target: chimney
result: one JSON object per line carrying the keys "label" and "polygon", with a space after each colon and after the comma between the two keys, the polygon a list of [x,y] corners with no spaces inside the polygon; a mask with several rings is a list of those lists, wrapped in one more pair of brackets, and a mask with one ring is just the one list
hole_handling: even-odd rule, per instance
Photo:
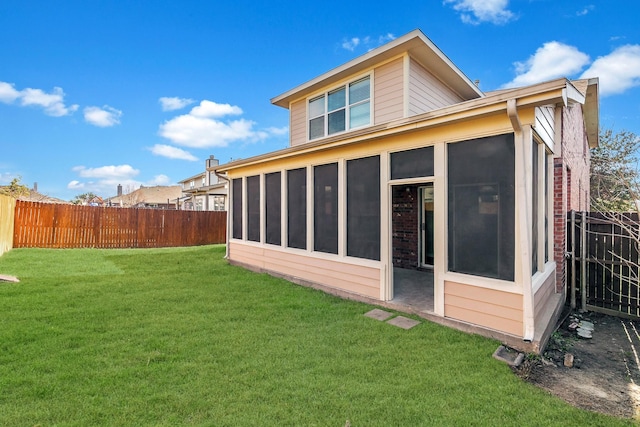
{"label": "chimney", "polygon": [[38,190],[38,183],[36,182],[34,182],[33,189],[32,191],[35,192],[39,191]]}
{"label": "chimney", "polygon": [[120,184],[118,184],[117,189],[117,196],[120,197],[122,196],[122,185]]}
{"label": "chimney", "polygon": [[209,159],[206,160],[206,169],[210,169],[211,168],[219,165],[219,160],[217,159],[215,159],[214,155],[210,155]]}
{"label": "chimney", "polygon": [[219,165],[219,160],[215,159],[214,155],[210,155],[210,156],[206,161],[206,170],[208,173],[209,178],[209,182],[208,185],[213,185],[218,183],[218,178],[216,174],[212,171],[210,169],[214,167]]}

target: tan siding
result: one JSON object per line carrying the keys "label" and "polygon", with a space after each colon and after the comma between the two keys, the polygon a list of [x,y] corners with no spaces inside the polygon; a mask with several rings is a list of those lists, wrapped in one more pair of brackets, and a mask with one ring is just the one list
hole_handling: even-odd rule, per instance
{"label": "tan siding", "polygon": [[462,102],[462,98],[445,85],[432,74],[412,59],[410,63],[409,98],[409,116],[418,114],[438,109],[447,106]]}
{"label": "tan siding", "polygon": [[307,142],[306,133],[306,100],[301,100],[291,104],[290,111],[290,145],[293,146],[302,144]]}
{"label": "tan siding", "polygon": [[403,59],[399,58],[375,69],[374,74],[374,100],[375,104],[374,111],[374,124],[378,124],[401,118],[402,118],[404,109],[403,104]]}
{"label": "tan siding", "polygon": [[523,306],[522,295],[491,289],[477,287],[453,282],[445,281],[445,317],[452,318],[521,337],[523,333]]}
{"label": "tan siding", "polygon": [[535,110],[535,124],[534,128],[538,134],[549,148],[553,149],[554,145],[555,113],[554,107],[537,107]]}
{"label": "tan siding", "polygon": [[230,242],[229,258],[233,261],[244,263],[266,271],[330,287],[378,299],[380,295],[380,269],[376,268],[353,264],[347,262],[330,260],[263,247],[251,246],[236,242]]}

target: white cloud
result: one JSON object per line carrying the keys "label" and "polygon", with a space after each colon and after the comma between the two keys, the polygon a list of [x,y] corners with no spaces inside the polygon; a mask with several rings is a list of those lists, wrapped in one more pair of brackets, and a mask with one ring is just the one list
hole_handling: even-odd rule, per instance
{"label": "white cloud", "polygon": [[581,76],[581,78],[595,77],[599,77],[599,92],[603,96],[622,93],[628,89],[633,87],[640,86],[640,45],[626,45],[616,49],[608,55],[597,58],[585,72]]}
{"label": "white cloud", "polygon": [[287,126],[286,126],[278,128],[274,127],[270,127],[266,129],[266,133],[267,132],[272,135],[284,135],[288,133],[289,131],[289,127]]}
{"label": "white cloud", "polygon": [[353,37],[349,39],[343,39],[341,46],[343,49],[348,50],[353,52],[356,48],[360,46],[364,47],[368,50],[371,50],[383,44],[395,39],[395,37],[392,33],[388,33],[377,37],[372,37],[368,36],[360,38],[361,37]]}
{"label": "white cloud", "polygon": [[83,190],[85,185],[79,181],[75,180],[71,180],[67,185],[67,188],[73,190]]}
{"label": "white cloud", "polygon": [[577,16],[582,16],[586,15],[592,11],[595,10],[595,6],[593,5],[588,5],[578,11],[576,13]]}
{"label": "white cloud", "polygon": [[198,158],[194,156],[189,152],[173,146],[161,144],[157,144],[150,148],[150,151],[155,155],[165,157],[172,159],[176,159],[192,161],[198,161]]}
{"label": "white cloud", "polygon": [[342,43],[342,47],[347,50],[352,51],[360,44],[360,39],[356,37],[355,37],[348,40],[344,40]]}
{"label": "white cloud", "polygon": [[151,180],[144,184],[146,185],[151,186],[159,186],[172,185],[173,183],[171,182],[169,177],[163,174],[159,174],[161,175],[157,175]]}
{"label": "white cloud", "polygon": [[105,197],[116,196],[118,184],[120,185],[128,192],[136,189],[143,185],[149,186],[170,184],[169,178],[165,175],[158,175],[146,182],[142,182],[135,179],[141,172],[129,165],[124,165],[111,165],[92,168],[88,168],[84,166],[77,166],[71,169],[78,175],[78,179],[71,180],[67,185],[68,189],[80,192],[92,192]]}
{"label": "white cloud", "polygon": [[56,117],[65,116],[70,114],[78,109],[78,105],[65,106],[64,101],[64,97],[65,95],[61,88],[55,86],[51,94],[38,89],[27,88],[21,91],[20,101],[22,106],[29,106],[33,105],[41,107],[44,109],[45,114]]}
{"label": "white cloud", "polygon": [[6,103],[8,104],[13,102],[20,97],[20,92],[15,89],[13,84],[8,83],[4,82],[0,82],[0,102]]}
{"label": "white cloud", "polygon": [[191,99],[175,97],[160,97],[159,100],[163,111],[172,111],[181,109],[195,102],[195,100]]}
{"label": "white cloud", "polygon": [[394,40],[396,38],[392,33],[388,33],[384,35],[378,37],[378,42],[379,44],[383,44],[390,41]]}
{"label": "white cloud", "polygon": [[242,110],[236,106],[232,106],[228,104],[220,104],[206,100],[202,100],[200,105],[193,108],[189,114],[193,116],[200,117],[223,117],[227,115],[238,115],[242,114]]}
{"label": "white cloud", "polygon": [[92,192],[103,197],[107,197],[116,196],[118,185],[122,185],[126,192],[132,191],[140,187],[141,182],[131,179],[100,179],[98,180],[90,180],[86,181],[74,180],[70,181],[67,185],[67,189],[80,193]]}
{"label": "white cloud", "polygon": [[219,104],[210,101],[204,100],[188,114],[178,116],[161,124],[159,130],[159,135],[179,145],[188,147],[197,148],[226,147],[232,142],[241,141],[253,142],[265,139],[269,136],[268,132],[253,130],[255,122],[243,119],[231,120],[223,120],[223,116],[243,114],[239,107],[226,104]]}
{"label": "white cloud", "polygon": [[110,127],[120,123],[120,118],[122,115],[122,111],[116,109],[106,105],[102,107],[103,108],[94,106],[84,108],[84,117],[86,122],[99,127]]}
{"label": "white cloud", "polygon": [[507,9],[509,0],[444,0],[444,4],[453,4],[453,9],[460,12],[461,20],[465,23],[476,25],[484,22],[488,22],[499,25],[504,24],[516,18],[514,13]]}
{"label": "white cloud", "polygon": [[576,48],[556,41],[546,43],[536,50],[535,54],[530,57],[526,62],[518,62],[514,63],[517,76],[510,82],[504,85],[503,88],[509,88],[529,85],[553,79],[572,75],[582,70],[584,66],[589,63],[589,56],[581,52]]}
{"label": "white cloud", "polygon": [[71,169],[78,173],[80,177],[89,178],[125,179],[132,178],[138,175],[141,172],[128,164],[115,166],[115,165],[104,166],[95,168],[88,168],[84,166],[77,166]]}
{"label": "white cloud", "polygon": [[64,102],[65,95],[62,89],[58,87],[54,87],[51,93],[47,93],[40,89],[26,88],[22,90],[17,90],[13,84],[5,82],[0,82],[0,102],[10,104],[17,100],[21,106],[32,106],[41,107],[47,115],[55,117],[65,116],[73,113],[78,109],[78,105],[74,105],[66,106]]}

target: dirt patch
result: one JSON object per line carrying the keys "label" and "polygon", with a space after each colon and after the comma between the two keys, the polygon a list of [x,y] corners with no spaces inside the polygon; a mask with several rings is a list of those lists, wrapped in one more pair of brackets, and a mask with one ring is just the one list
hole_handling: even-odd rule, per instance
{"label": "dirt patch", "polygon": [[[640,321],[633,321],[595,313],[585,313],[568,315],[553,335],[542,357],[528,357],[520,367],[514,369],[517,375],[561,398],[574,406],[619,417],[640,418]],[[587,322],[593,323],[592,339],[580,338],[576,330],[576,324]],[[565,367],[565,357],[569,363],[573,355],[573,367]]]}

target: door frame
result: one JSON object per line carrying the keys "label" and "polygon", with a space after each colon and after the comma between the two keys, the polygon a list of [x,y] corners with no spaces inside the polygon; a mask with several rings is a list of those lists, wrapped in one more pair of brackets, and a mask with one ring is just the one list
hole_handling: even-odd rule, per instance
{"label": "door frame", "polygon": [[[431,255],[431,263],[427,263],[427,251],[425,247],[425,244],[427,240],[427,229],[424,206],[428,195],[426,190],[430,188],[430,196],[433,206],[432,215],[435,213],[435,208],[434,187],[433,182],[428,182],[418,188],[419,195],[418,196],[420,207],[418,210],[418,223],[419,229],[418,238],[419,267],[422,268],[433,269],[435,261],[434,234],[432,229],[431,238],[431,247],[433,252]],[[434,227],[433,220],[433,216],[432,219],[432,228]]]}

